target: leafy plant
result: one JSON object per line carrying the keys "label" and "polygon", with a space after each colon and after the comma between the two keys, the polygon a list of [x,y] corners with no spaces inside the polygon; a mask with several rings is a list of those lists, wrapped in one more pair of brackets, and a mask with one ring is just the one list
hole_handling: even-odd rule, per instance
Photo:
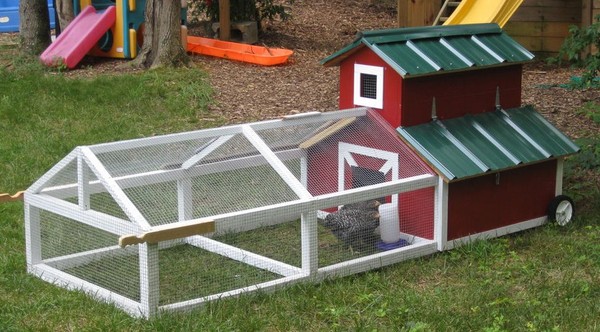
{"label": "leafy plant", "polygon": [[598,124],[600,124],[600,104],[599,104],[592,102],[587,102],[579,111],[579,113],[583,114],[594,122]]}
{"label": "leafy plant", "polygon": [[[596,15],[594,23],[586,27],[581,28],[573,25],[569,27],[569,35],[565,40],[559,51],[558,57],[551,59],[551,62],[556,62],[560,63],[565,59],[574,64],[584,66],[587,71],[583,74],[580,88],[588,87],[600,84],[597,80],[597,76],[600,71],[600,15]],[[594,47],[598,50],[594,53],[590,53],[590,47]]]}
{"label": "leafy plant", "polygon": [[[230,17],[231,21],[256,21],[260,29],[262,20],[288,19],[290,15],[286,10],[285,6],[281,4],[275,4],[273,0],[231,0],[230,7]],[[219,21],[219,0],[188,0],[190,11],[193,16],[206,16],[210,21],[215,22]],[[289,4],[295,0],[288,0]]]}

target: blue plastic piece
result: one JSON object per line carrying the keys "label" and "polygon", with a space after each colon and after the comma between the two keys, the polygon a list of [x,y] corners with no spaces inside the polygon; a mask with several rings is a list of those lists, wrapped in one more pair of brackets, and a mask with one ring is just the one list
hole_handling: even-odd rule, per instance
{"label": "blue plastic piece", "polygon": [[[0,0],[0,33],[9,32],[18,32],[19,30],[20,19],[19,18],[19,0]],[[52,0],[48,0],[49,15],[50,21],[50,28],[53,29],[55,28],[55,11],[54,6]]]}
{"label": "blue plastic piece", "polygon": [[394,243],[386,243],[380,240],[377,244],[377,248],[382,251],[385,251],[400,248],[406,246],[407,246],[411,243],[403,239],[400,239],[400,240]]}

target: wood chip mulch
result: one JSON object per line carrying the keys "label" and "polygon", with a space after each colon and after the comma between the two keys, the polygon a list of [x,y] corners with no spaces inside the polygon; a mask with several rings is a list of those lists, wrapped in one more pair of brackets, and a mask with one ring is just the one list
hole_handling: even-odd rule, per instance
{"label": "wood chip mulch", "polygon": [[[319,62],[352,41],[357,33],[364,30],[390,28],[396,26],[396,9],[385,2],[376,2],[371,6],[368,1],[354,1],[332,0],[328,1],[296,1],[290,6],[291,20],[271,22],[260,36],[260,43],[270,47],[281,47],[294,50],[294,55],[288,64],[272,67],[264,67],[220,59],[201,56],[192,56],[194,62],[208,71],[215,94],[215,103],[210,106],[210,111],[224,115],[232,124],[274,118],[289,114],[312,111],[329,111],[338,109],[339,67],[325,68]],[[542,60],[524,66],[522,96],[523,104],[530,104],[572,138],[587,136],[600,132],[600,127],[575,111],[588,102],[600,103],[600,93],[599,89],[574,90],[561,86],[569,83],[572,77],[581,75],[581,70],[546,65]],[[190,35],[204,35],[202,30],[190,27]]]}

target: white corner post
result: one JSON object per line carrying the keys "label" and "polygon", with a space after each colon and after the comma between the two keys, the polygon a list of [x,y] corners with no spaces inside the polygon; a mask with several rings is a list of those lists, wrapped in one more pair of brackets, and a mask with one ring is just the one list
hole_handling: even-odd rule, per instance
{"label": "white corner post", "polygon": [[300,180],[302,184],[305,188],[308,188],[308,162],[306,154],[306,151],[303,151],[300,160],[300,174],[301,172]]}
{"label": "white corner post", "polygon": [[140,303],[143,314],[147,319],[157,314],[160,297],[159,264],[159,249],[158,244],[143,243],[138,246],[139,250]]}
{"label": "white corner post", "polygon": [[77,163],[78,199],[78,204],[80,209],[85,211],[90,209],[90,202],[89,185],[90,173],[91,171],[84,160],[82,153],[78,151],[77,159]]}
{"label": "white corner post", "polygon": [[27,272],[31,272],[34,265],[40,263],[42,258],[41,249],[41,227],[40,212],[39,208],[32,206],[27,201],[27,192],[25,195],[24,215],[25,225],[26,251]]}
{"label": "white corner post", "polygon": [[[302,270],[305,275],[315,275],[318,270],[318,244],[317,211],[311,211],[309,212],[305,212],[301,214],[301,236],[302,258]],[[300,180],[303,186],[306,188],[308,187],[308,162],[306,154],[304,150],[300,162]]]}
{"label": "white corner post", "polygon": [[192,183],[189,178],[178,179],[177,182],[178,212],[178,220],[181,221],[189,220],[193,218],[193,210]]}
{"label": "white corner post", "polygon": [[564,162],[564,158],[558,158],[557,160],[556,171],[555,192],[555,196],[561,195],[563,190],[563,180]]}
{"label": "white corner post", "polygon": [[441,176],[438,179],[438,183],[435,190],[434,199],[435,204],[434,211],[434,239],[437,244],[437,250],[442,251],[445,249],[447,241],[448,213],[448,194],[449,192],[448,185]]}
{"label": "white corner post", "polygon": [[301,218],[301,235],[302,257],[302,270],[305,275],[315,275],[318,270],[318,243],[317,220],[317,211],[303,212]]}

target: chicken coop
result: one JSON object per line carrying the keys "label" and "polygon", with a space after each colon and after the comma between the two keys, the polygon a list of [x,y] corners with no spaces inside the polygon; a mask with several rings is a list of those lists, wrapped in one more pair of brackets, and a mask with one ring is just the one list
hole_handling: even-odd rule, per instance
{"label": "chicken coop", "polygon": [[449,249],[476,240],[499,236],[542,225],[549,219],[556,219],[562,224],[569,223],[573,214],[573,201],[562,194],[564,158],[579,151],[578,147],[531,106],[521,105],[523,65],[535,57],[496,24],[465,24],[365,31],[359,33],[353,41],[321,62],[326,66],[339,66],[339,107],[343,109],[360,106],[369,107],[380,115],[395,129],[402,139],[441,179],[442,207],[439,213],[441,222],[436,224],[440,250]]}
{"label": "chicken coop", "polygon": [[211,301],[258,290],[269,290],[299,281],[314,281],[361,272],[436,252],[440,235],[435,226],[441,199],[439,176],[402,142],[395,130],[375,111],[362,107],[334,112],[301,114],[274,120],[117,142],[77,147],[28,188],[25,195],[25,222],[28,271],[42,279],[68,289],[80,290],[96,298],[113,304],[133,316],[150,317],[162,311],[187,310]]}

